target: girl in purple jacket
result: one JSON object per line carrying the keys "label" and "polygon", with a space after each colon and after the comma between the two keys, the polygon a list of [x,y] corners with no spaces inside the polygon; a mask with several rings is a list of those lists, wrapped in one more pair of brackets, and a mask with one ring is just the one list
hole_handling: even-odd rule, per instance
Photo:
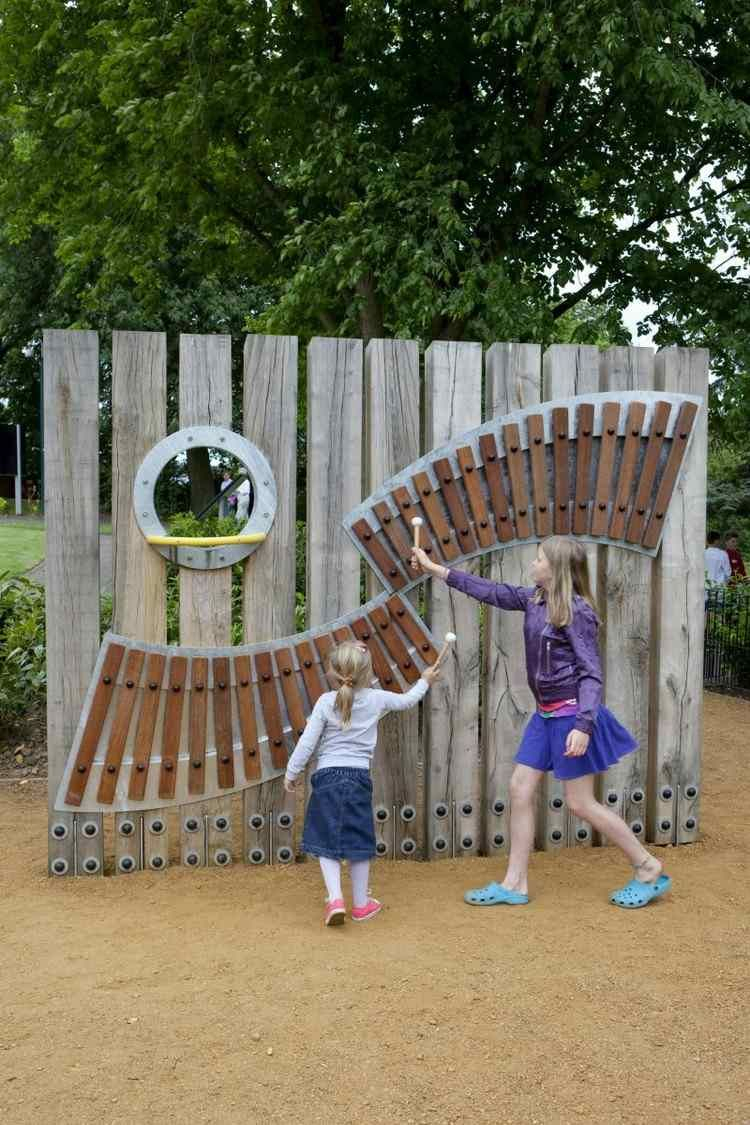
{"label": "girl in purple jacket", "polygon": [[504,880],[466,893],[465,900],[472,905],[520,905],[528,903],[528,862],[534,839],[536,790],[544,773],[550,770],[563,782],[565,799],[572,814],[585,820],[623,850],[634,869],[634,878],[610,897],[615,905],[638,908],[668,891],[672,881],[662,873],[662,863],[644,848],[621,817],[595,799],[594,778],[638,746],[634,738],[601,703],[602,676],[597,636],[598,622],[590,587],[586,552],[580,541],[554,535],[541,544],[529,574],[535,586],[528,588],[502,584],[433,563],[420,548],[413,551],[412,566],[444,579],[451,587],[498,608],[523,612],[527,678],[538,707],[524,731],[510,783],[511,809],[511,850]]}

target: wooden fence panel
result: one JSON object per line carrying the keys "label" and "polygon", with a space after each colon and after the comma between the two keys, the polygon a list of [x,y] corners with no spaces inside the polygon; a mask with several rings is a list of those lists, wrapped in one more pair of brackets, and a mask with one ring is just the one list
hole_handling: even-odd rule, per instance
{"label": "wooden fence panel", "polygon": [[[427,814],[427,855],[431,858],[454,854],[477,855],[481,841],[482,786],[478,722],[479,704],[479,614],[477,603],[437,581],[430,581],[427,594],[431,630],[440,642],[448,630],[458,635],[449,659],[444,664],[441,679],[430,689],[424,707],[426,741],[425,756]],[[481,423],[481,345],[473,343],[435,342],[425,352],[425,448],[431,450]],[[457,465],[453,465],[453,477],[461,476]],[[476,562],[466,569],[476,570]]]}
{"label": "wooden fence panel", "polygon": [[[636,553],[609,546],[600,548],[601,562],[597,598],[602,624],[600,640],[604,678],[604,703],[639,741],[639,749],[626,757],[599,779],[599,799],[622,816],[640,839],[645,840],[645,823],[648,752],[649,679],[650,673],[652,559]],[[654,353],[651,348],[613,347],[601,354],[601,390],[608,391],[654,390]]]}
{"label": "wooden fence panel", "polygon": [[[277,510],[273,526],[266,541],[246,562],[244,574],[244,638],[246,643],[277,639],[295,632],[295,557],[296,529],[298,372],[298,342],[296,336],[256,336],[246,337],[244,352],[244,434],[267,458],[272,468],[277,488]],[[245,791],[243,820],[244,854],[248,862],[274,862],[278,849],[293,840],[295,823],[284,829],[276,823],[281,812],[298,813],[291,798],[286,809],[282,779],[275,779]]]}
{"label": "wooden fence panel", "polygon": [[[231,337],[226,335],[185,335],[180,336],[179,416],[181,428],[196,425],[232,427]],[[231,644],[231,567],[210,571],[191,570],[184,567],[180,569],[180,645],[208,648]],[[188,853],[192,853],[194,869],[203,866],[205,856],[211,865],[231,849],[232,829],[232,806],[230,797],[213,801],[199,802],[180,808],[181,855],[184,863]],[[188,831],[186,819],[199,819],[198,831]],[[227,828],[220,832],[217,827],[217,817],[228,822]],[[146,823],[146,840],[151,837]]]}
{"label": "wooden fence panel", "polygon": [[307,365],[307,512],[306,599],[307,629],[331,621],[360,604],[361,568],[359,556],[343,528],[343,517],[362,500],[363,438],[363,346],[359,339],[315,338],[308,345]]}
{"label": "wooden fence panel", "polygon": [[[552,345],[544,355],[544,401],[599,392],[599,350],[596,346]],[[539,805],[538,846],[545,849],[554,849],[564,846],[569,841],[572,846],[587,846],[591,844],[591,827],[579,818],[569,816],[564,804],[562,784],[554,779],[550,773],[543,784],[543,795]],[[600,548],[592,544],[587,549],[590,577],[593,589],[597,590],[598,558]]]}
{"label": "wooden fence panel", "polygon": [[363,395],[362,365],[363,357],[362,341],[357,339],[313,338],[308,349],[307,404],[307,603],[308,627],[329,621],[360,603],[360,558],[341,525],[344,515],[362,500],[362,417]]}
{"label": "wooden fence panel", "polygon": [[82,823],[75,814],[54,812],[53,805],[98,654],[100,613],[99,549],[99,357],[97,333],[89,331],[44,330],[43,343],[46,557],[47,748],[50,827],[48,842],[48,871],[55,874],[101,874],[103,870],[103,828],[101,815],[87,815]]}
{"label": "wooden fence panel", "polygon": [[[535,708],[534,698],[528,686],[524,653],[523,614],[487,610],[484,630],[483,743],[485,796],[484,849],[488,855],[509,847],[509,783],[515,754],[524,728]],[[541,393],[541,350],[539,345],[496,343],[487,351],[485,381],[485,418],[497,417],[539,402]],[[486,576],[493,581],[521,585],[530,585],[529,565],[536,555],[536,544],[518,546],[493,554],[488,561]]]}
{"label": "wooden fence panel", "polygon": [[671,348],[657,353],[655,372],[656,389],[701,395],[705,403],[698,417],[683,476],[673,496],[665,522],[661,550],[655,564],[653,638],[655,657],[652,662],[649,838],[659,844],[691,842],[697,838],[698,828],[703,709],[704,571],[708,393],[708,351],[701,349]]}
{"label": "wooden fence panel", "polygon": [[[406,467],[419,456],[420,421],[419,355],[417,342],[401,340],[372,340],[365,351],[365,494],[373,492],[387,479]],[[423,854],[424,822],[420,752],[418,736],[418,712],[417,708],[404,713],[387,716],[380,725],[377,750],[373,766],[373,795],[378,854],[414,859]],[[374,597],[382,588],[376,577],[369,573],[367,580],[367,597]],[[410,599],[416,604],[416,595]]]}
{"label": "wooden fence panel", "polygon": [[[136,473],[144,457],[166,435],[166,337],[164,333],[117,332],[113,333],[112,368],[112,456],[113,630],[122,635],[153,643],[166,643],[166,561],[144,538],[136,522],[133,507],[133,486]],[[116,814],[115,819],[115,873],[129,873],[142,866],[143,814]],[[166,831],[159,844],[168,856],[168,837]],[[145,813],[150,824],[154,817]]]}

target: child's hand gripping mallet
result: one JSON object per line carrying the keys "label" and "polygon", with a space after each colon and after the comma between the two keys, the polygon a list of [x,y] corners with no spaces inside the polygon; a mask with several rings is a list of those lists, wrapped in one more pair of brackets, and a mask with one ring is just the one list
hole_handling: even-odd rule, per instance
{"label": "child's hand gripping mallet", "polygon": [[456,641],[457,637],[455,633],[451,632],[447,632],[445,635],[444,642],[436,660],[432,666],[436,670],[442,663],[454,642]]}

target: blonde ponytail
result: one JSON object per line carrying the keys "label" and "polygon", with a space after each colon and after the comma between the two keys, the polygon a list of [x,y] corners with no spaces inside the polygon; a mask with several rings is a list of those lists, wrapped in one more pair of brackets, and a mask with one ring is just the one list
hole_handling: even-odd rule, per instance
{"label": "blonde ponytail", "polygon": [[355,692],[369,685],[373,678],[371,658],[368,650],[355,643],[345,641],[331,651],[329,659],[329,673],[339,685],[333,707],[340,714],[342,727],[347,728],[350,724]]}

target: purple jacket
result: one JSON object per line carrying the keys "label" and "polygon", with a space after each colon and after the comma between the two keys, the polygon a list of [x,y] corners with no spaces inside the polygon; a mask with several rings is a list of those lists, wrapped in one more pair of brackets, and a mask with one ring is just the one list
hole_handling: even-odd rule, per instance
{"label": "purple jacket", "polygon": [[601,701],[602,677],[597,635],[598,620],[594,610],[578,595],[574,596],[573,619],[569,626],[559,628],[548,623],[546,602],[535,603],[532,598],[537,589],[497,583],[451,568],[447,579],[448,585],[480,601],[504,609],[525,612],[524,633],[528,685],[538,703],[546,704],[576,697],[578,704],[574,728],[591,735]]}

